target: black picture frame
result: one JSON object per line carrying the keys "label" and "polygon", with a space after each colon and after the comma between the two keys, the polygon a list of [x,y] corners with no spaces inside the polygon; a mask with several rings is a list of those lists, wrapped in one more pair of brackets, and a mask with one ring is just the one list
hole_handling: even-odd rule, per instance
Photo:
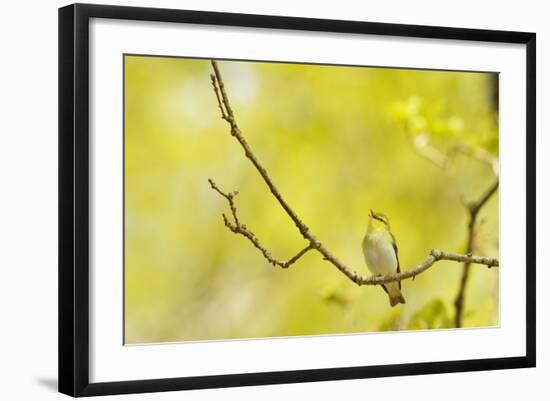
{"label": "black picture frame", "polygon": [[[164,391],[351,379],[534,367],[536,363],[536,312],[535,308],[536,254],[535,160],[536,42],[535,33],[394,24],[196,11],[80,4],[74,4],[59,9],[59,356],[59,391],[72,396],[93,396],[98,395]],[[89,193],[89,70],[89,22],[91,18],[151,21],[246,27],[427,38],[524,44],[526,48],[526,145],[527,155],[526,198],[527,204],[526,227],[526,351],[525,356],[515,357],[404,364],[270,372],[172,378],[115,382],[89,383]]]}

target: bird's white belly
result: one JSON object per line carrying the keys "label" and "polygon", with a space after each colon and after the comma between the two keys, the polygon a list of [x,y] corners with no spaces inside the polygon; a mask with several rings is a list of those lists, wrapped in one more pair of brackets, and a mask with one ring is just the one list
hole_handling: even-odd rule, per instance
{"label": "bird's white belly", "polygon": [[392,245],[380,239],[376,238],[365,245],[364,253],[366,264],[373,275],[386,275],[396,273],[397,269],[397,259]]}

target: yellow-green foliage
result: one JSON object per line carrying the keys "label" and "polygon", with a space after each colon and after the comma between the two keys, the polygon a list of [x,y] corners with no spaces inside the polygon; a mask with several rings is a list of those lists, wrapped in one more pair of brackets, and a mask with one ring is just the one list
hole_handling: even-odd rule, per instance
{"label": "yellow-green foliage", "polygon": [[[275,255],[284,260],[305,245],[297,229],[279,206],[222,121],[210,80],[211,66],[207,60],[125,56],[125,342],[132,343],[325,334],[404,329],[451,328],[462,265],[452,262],[440,262],[416,279],[402,282],[406,305],[391,309],[381,287],[358,287],[313,251],[287,270],[272,267],[245,238],[231,233],[223,224],[221,213],[227,210],[227,202],[211,189],[206,179],[213,178],[224,191],[240,190],[236,200],[241,219]],[[241,130],[287,201],[331,251],[352,268],[367,274],[360,246],[371,208],[387,215],[398,243],[403,271],[424,260],[432,247],[463,253],[466,239],[467,214],[457,195],[462,192],[473,200],[489,186],[493,174],[487,166],[466,156],[456,158],[458,172],[453,180],[413,150],[407,135],[429,135],[432,144],[444,151],[461,142],[498,153],[498,128],[491,98],[490,74],[268,63],[222,62],[218,63]],[[498,325],[498,270],[473,265],[466,295],[464,326]],[[477,253],[498,257],[498,196],[494,196],[482,211],[476,244]]]}

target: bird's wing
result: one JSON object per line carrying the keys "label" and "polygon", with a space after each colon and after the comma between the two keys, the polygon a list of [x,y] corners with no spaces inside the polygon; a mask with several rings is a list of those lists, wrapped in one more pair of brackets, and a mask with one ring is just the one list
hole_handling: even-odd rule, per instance
{"label": "bird's wing", "polygon": [[386,288],[385,284],[381,284],[381,286],[385,292],[389,295],[388,289]]}
{"label": "bird's wing", "polygon": [[[395,237],[392,233],[390,233],[392,240],[392,246],[395,252],[395,254],[397,262],[397,273],[400,273],[400,266],[398,254],[398,250]],[[401,289],[401,281],[398,282],[399,286],[399,289]]]}

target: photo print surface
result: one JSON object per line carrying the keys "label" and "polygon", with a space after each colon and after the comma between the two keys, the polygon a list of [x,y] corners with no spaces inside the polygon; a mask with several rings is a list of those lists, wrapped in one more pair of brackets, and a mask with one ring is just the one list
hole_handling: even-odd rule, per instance
{"label": "photo print surface", "polygon": [[498,74],[491,73],[200,59],[138,55],[124,55],[124,343],[131,344],[327,335],[393,331],[490,327],[499,326]]}

